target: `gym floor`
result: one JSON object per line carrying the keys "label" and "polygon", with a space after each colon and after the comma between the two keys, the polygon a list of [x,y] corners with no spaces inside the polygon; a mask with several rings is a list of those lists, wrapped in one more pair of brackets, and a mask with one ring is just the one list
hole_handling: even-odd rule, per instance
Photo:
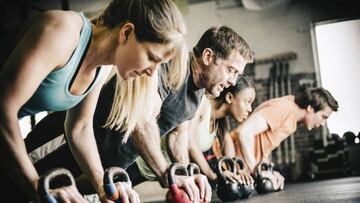
{"label": "gym floor", "polygon": [[[350,203],[360,203],[360,177],[348,177],[346,178],[342,178],[326,180],[322,180],[299,183],[289,183],[285,185],[285,189],[279,192],[262,195],[255,195],[249,199],[236,201],[238,202],[255,203],[262,203],[268,201],[276,203]],[[142,197],[142,202],[155,203],[160,202],[164,202],[164,198],[166,191],[165,189],[156,189],[156,182],[149,182],[135,187]],[[218,198],[214,197],[212,202],[221,202]],[[157,190],[156,195],[153,193]]]}

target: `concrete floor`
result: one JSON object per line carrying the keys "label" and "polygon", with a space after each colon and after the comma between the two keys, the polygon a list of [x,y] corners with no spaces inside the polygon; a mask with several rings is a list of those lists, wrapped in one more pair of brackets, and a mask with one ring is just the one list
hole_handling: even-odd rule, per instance
{"label": "concrete floor", "polygon": [[[286,184],[285,189],[282,191],[274,193],[262,195],[255,195],[249,199],[238,201],[236,202],[257,203],[263,203],[270,200],[271,202],[278,203],[360,203],[360,177],[347,177],[349,178],[344,178],[298,183]],[[143,183],[134,188],[139,192],[142,202],[164,202],[165,194],[167,190],[159,187],[158,183],[154,182],[149,182]],[[215,197],[214,197],[212,202],[222,202]]]}

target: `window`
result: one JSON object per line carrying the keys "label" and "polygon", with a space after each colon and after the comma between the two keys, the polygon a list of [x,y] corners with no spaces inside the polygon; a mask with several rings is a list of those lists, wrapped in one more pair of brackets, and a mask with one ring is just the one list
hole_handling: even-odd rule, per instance
{"label": "window", "polygon": [[349,20],[335,21],[316,24],[313,33],[313,42],[315,53],[314,59],[316,63],[318,80],[320,83],[319,85],[329,90],[339,103],[339,111],[331,115],[327,123],[330,133],[336,133],[342,136],[344,132],[351,131],[358,135],[360,128],[360,19],[353,19]]}

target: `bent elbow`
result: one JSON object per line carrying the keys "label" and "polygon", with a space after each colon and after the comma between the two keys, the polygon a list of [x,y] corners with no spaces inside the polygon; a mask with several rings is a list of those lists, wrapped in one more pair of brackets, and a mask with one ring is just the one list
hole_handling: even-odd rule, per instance
{"label": "bent elbow", "polygon": [[241,142],[239,143],[243,142],[248,142],[250,138],[250,134],[246,131],[247,130],[243,128],[239,128],[237,131],[239,141]]}
{"label": "bent elbow", "polygon": [[[65,129],[66,129],[65,131],[67,135],[67,137],[72,139],[78,137],[82,136],[83,135],[87,135],[91,133],[93,129],[93,127],[92,122],[78,122],[70,124],[68,123],[70,122],[66,122],[65,125],[66,126]],[[69,136],[70,135],[72,136]]]}

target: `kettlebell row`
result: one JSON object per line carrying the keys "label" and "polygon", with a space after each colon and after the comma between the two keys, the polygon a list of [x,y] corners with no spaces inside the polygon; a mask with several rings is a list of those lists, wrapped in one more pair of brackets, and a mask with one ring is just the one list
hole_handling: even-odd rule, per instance
{"label": "kettlebell row", "polygon": [[[64,168],[57,168],[48,171],[40,177],[38,187],[38,191],[41,202],[46,203],[57,203],[59,202],[51,193],[60,188],[69,187],[76,187],[75,181],[73,176],[71,172]],[[115,185],[118,182],[126,182],[131,188],[132,184],[127,172],[123,169],[119,167],[111,167],[106,169],[103,177],[104,185],[102,186],[108,199],[113,201],[117,203],[121,203],[120,196]]]}

